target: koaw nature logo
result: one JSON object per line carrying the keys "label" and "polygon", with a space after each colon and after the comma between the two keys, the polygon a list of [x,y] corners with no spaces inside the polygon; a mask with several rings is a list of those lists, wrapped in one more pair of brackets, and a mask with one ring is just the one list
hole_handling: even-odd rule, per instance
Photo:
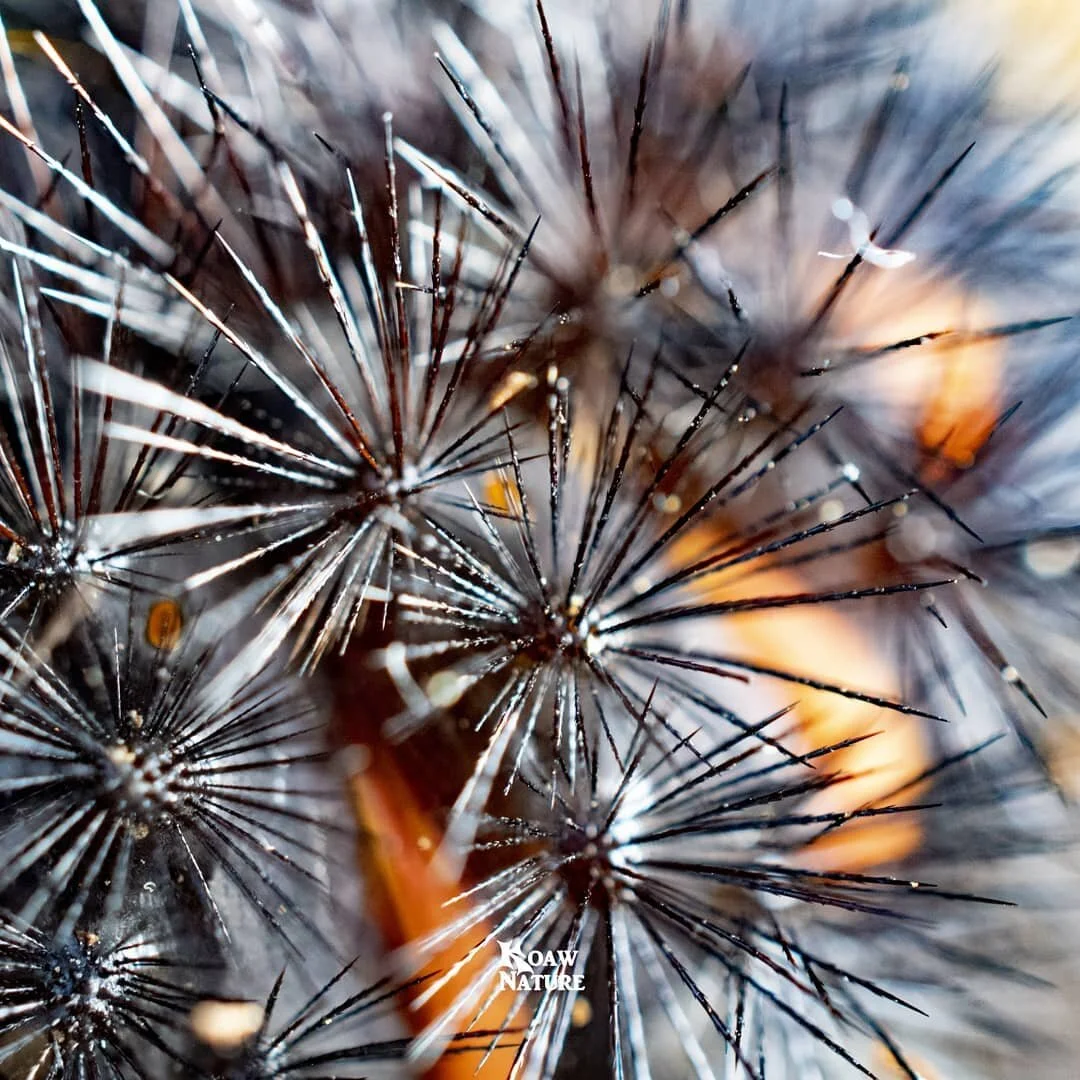
{"label": "koaw nature logo", "polygon": [[501,953],[499,961],[501,989],[519,990],[579,992],[584,990],[584,972],[574,973],[573,969],[578,958],[578,949],[562,949],[553,951],[533,950],[526,953],[521,939],[513,939],[508,942],[497,942]]}

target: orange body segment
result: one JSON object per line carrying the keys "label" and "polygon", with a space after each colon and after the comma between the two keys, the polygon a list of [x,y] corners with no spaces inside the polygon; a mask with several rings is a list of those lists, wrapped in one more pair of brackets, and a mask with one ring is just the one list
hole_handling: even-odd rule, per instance
{"label": "orange body segment", "polygon": [[[350,786],[359,823],[364,833],[361,843],[361,863],[365,867],[369,901],[387,944],[396,948],[431,935],[461,916],[467,900],[458,899],[464,887],[455,869],[441,853],[439,831],[420,806],[388,749],[374,749],[369,766],[353,774]],[[485,1058],[489,1040],[482,1038],[455,1046],[426,1071],[427,1080],[501,1080],[505,1077],[516,1039],[509,1033],[499,1040],[498,1048]],[[416,1033],[445,1013],[497,950],[492,943],[462,967],[458,974],[405,1016]],[[491,929],[481,924],[458,936],[426,965],[424,974],[442,973],[464,959]],[[507,1021],[515,995],[501,990],[473,1023],[471,1010],[463,1023],[478,1032],[498,1031]],[[528,1017],[516,1016],[514,1026],[527,1023]],[[413,993],[414,1000],[426,989],[423,983]]]}
{"label": "orange body segment", "polygon": [[[864,808],[911,804],[919,793],[918,785],[908,787],[928,766],[930,749],[924,720],[823,690],[770,680],[761,682],[771,692],[783,692],[788,699],[763,702],[762,713],[793,701],[797,732],[795,750],[803,753],[852,739],[864,740],[833,752],[817,766],[846,778],[811,797],[804,810],[810,814],[849,814]],[[723,632],[734,657],[880,697],[899,698],[898,675],[853,622],[829,605],[808,605],[723,616]],[[803,853],[803,860],[825,869],[856,872],[903,858],[918,846],[922,833],[914,815],[897,814],[851,820],[825,835]],[[787,568],[768,566],[747,573],[744,568],[706,578],[701,587],[710,603],[758,596],[795,595],[805,590],[806,582]],[[695,558],[718,538],[689,535],[680,547],[693,547]],[[858,684],[850,683],[851,672],[859,672]]]}

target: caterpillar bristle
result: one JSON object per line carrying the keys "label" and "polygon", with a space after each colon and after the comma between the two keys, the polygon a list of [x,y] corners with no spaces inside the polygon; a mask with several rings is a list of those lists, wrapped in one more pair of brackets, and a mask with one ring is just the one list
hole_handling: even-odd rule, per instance
{"label": "caterpillar bristle", "polygon": [[[186,587],[192,590],[274,553],[283,572],[272,582],[275,614],[268,624],[268,656],[299,620],[303,625],[300,644],[312,665],[330,648],[342,649],[363,621],[371,598],[385,605],[394,561],[393,536],[407,529],[411,503],[454,506],[454,486],[489,469],[499,459],[499,410],[535,381],[514,367],[525,342],[504,341],[497,332],[501,308],[528,248],[507,252],[482,286],[463,281],[459,248],[465,244],[464,226],[450,230],[448,257],[439,253],[444,231],[437,218],[431,262],[404,275],[402,237],[395,224],[392,275],[383,278],[375,268],[361,205],[352,187],[352,225],[362,254],[354,265],[333,267],[289,167],[281,160],[275,168],[283,196],[289,199],[325,292],[294,313],[304,328],[298,333],[253,271],[222,239],[218,239],[280,342],[243,336],[172,276],[163,280],[192,310],[220,368],[229,353],[257,372],[261,387],[249,376],[242,391],[226,385],[211,405],[200,402],[211,382],[205,360],[187,395],[167,392],[104,364],[84,364],[79,371],[91,391],[138,407],[154,397],[171,418],[165,431],[156,423],[112,425],[108,433],[116,440],[232,467],[243,474],[244,490],[259,497],[259,503],[189,510],[183,518],[187,535],[213,527],[219,534],[262,537],[261,543],[188,577]],[[250,420],[236,415],[257,393],[273,409],[274,427],[260,431],[265,406]],[[281,412],[289,414],[296,434],[279,437]],[[127,319],[122,293],[113,296],[119,321]],[[146,527],[153,535],[161,518],[146,515]],[[395,171],[387,144],[387,177],[392,185]],[[282,361],[272,355],[284,345],[293,355]],[[337,322],[333,332],[319,320],[328,314]]]}
{"label": "caterpillar bristle", "polygon": [[148,541],[130,543],[121,530],[101,528],[105,517],[116,524],[155,507],[175,506],[207,494],[177,459],[148,449],[139,450],[109,439],[108,427],[127,419],[124,406],[105,397],[88,395],[77,370],[83,355],[96,355],[104,365],[119,364],[132,346],[113,309],[106,311],[104,322],[85,322],[80,312],[57,310],[54,295],[42,283],[37,269],[22,255],[29,250],[8,219],[16,238],[0,237],[0,248],[10,256],[5,280],[10,292],[0,331],[0,370],[4,431],[0,444],[0,529],[5,555],[0,571],[0,608],[6,623],[37,627],[55,619],[77,621],[92,614],[107,595],[162,587],[164,559],[153,564],[153,556],[163,554],[184,529],[168,527]]}
{"label": "caterpillar bristle", "polygon": [[116,925],[103,926],[104,936],[94,930],[81,928],[52,935],[9,915],[0,918],[0,1030],[3,1036],[0,1061],[6,1075],[32,1077],[84,1077],[88,1080],[119,1080],[166,1075],[173,1064],[168,1040],[184,1030],[202,968],[190,956],[170,955],[165,945],[147,930],[118,935]]}
{"label": "caterpillar bristle", "polygon": [[277,946],[297,953],[303,939],[326,940],[318,914],[330,911],[328,861],[342,825],[335,817],[335,783],[318,769],[329,751],[315,703],[280,673],[238,670],[189,625],[180,646],[166,637],[155,647],[119,616],[114,624],[77,627],[43,660],[9,634],[0,643],[4,669],[0,707],[3,758],[0,788],[7,816],[2,838],[8,855],[0,881],[5,900],[23,920],[67,936],[88,919],[107,923],[151,912],[171,941],[200,940],[228,950],[246,909]]}
{"label": "caterpillar bristle", "polygon": [[386,978],[367,985],[357,984],[354,960],[302,996],[298,1005],[290,1004],[286,984],[287,970],[280,972],[264,1001],[202,998],[191,1009],[191,1074],[202,1080],[287,1080],[333,1076],[341,1078],[398,1075],[408,1044],[396,1031],[391,1008],[403,987]]}
{"label": "caterpillar bristle", "polygon": [[[709,51],[708,33],[690,37],[694,14],[661,6],[654,30],[644,32],[637,95],[614,90],[635,73],[627,28],[573,34],[560,50],[556,21],[539,5],[499,26],[512,40],[496,83],[447,26],[436,28],[442,59],[464,123],[487,162],[501,208],[426,157],[412,155],[444,193],[503,230],[518,230],[538,209],[542,219],[520,294],[534,311],[557,310],[565,327],[543,346],[571,371],[587,357],[590,372],[603,371],[630,343],[661,341],[669,394],[705,396],[705,383],[739,353],[738,384],[759,414],[783,416],[808,401],[844,409],[821,442],[837,461],[857,461],[868,502],[900,484],[925,496],[899,531],[921,530],[933,550],[902,557],[900,570],[965,567],[982,541],[959,497],[976,486],[990,442],[1006,442],[1023,394],[1009,382],[1048,350],[1043,341],[1072,316],[1060,290],[1072,264],[1076,215],[1060,196],[1064,173],[1029,180],[1041,149],[1055,137],[1054,117],[1016,133],[992,108],[990,75],[965,68],[958,74],[938,72],[932,45],[917,56],[900,54],[891,34],[927,13],[896,5],[844,64],[814,68],[815,78],[792,66],[783,77],[766,66],[784,38],[763,45],[766,69],[752,81],[719,50],[708,83],[694,77],[689,57]],[[688,186],[709,167],[692,134],[702,124],[735,193],[695,224],[671,207],[679,185],[659,182],[660,204],[642,190],[643,149],[671,123],[691,157],[659,152],[651,164]],[[939,604],[941,621],[968,629],[971,645],[1039,710],[1038,696],[966,601]],[[940,651],[932,645],[910,655],[912,682],[940,679]],[[588,142],[588,116],[615,117],[610,138]],[[561,279],[552,251],[589,284],[573,288]],[[856,74],[870,90],[846,99],[837,87]],[[763,261],[753,237],[765,233],[782,257]],[[656,230],[656,244],[636,237],[635,212]],[[579,75],[584,68],[597,103],[586,109]],[[1020,736],[1035,750],[1028,720],[1015,720]],[[1010,226],[1023,218],[1025,244],[1015,244]],[[838,252],[835,275],[821,256]],[[825,103],[844,103],[843,122]],[[569,178],[562,184],[546,182],[548,171]],[[578,68],[576,98],[568,68]],[[625,276],[621,291],[607,280]]]}
{"label": "caterpillar bristle", "polygon": [[[483,814],[472,853],[476,876],[444,927],[413,947],[421,960],[442,955],[448,943],[486,926],[487,930],[456,966],[433,978],[426,997],[448,982],[459,996],[412,1050],[422,1061],[444,1032],[476,1022],[501,986],[511,985],[515,997],[504,1028],[526,1028],[509,1075],[547,1075],[560,1060],[607,1053],[614,1072],[704,1075],[810,1075],[815,1067],[833,1076],[831,1059],[865,1075],[876,1075],[848,1046],[856,1032],[886,1047],[891,1060],[910,1072],[909,1060],[889,1029],[898,1008],[914,1032],[923,1013],[912,993],[937,963],[939,932],[965,918],[951,907],[986,903],[983,897],[914,878],[921,855],[890,873],[859,873],[815,856],[815,840],[863,815],[907,814],[932,819],[935,811],[885,797],[880,806],[850,814],[817,813],[816,796],[854,779],[828,767],[837,747],[820,747],[798,762],[757,740],[760,730],[785,723],[787,710],[719,743],[691,737],[676,742],[646,713],[621,761],[601,733],[566,750],[579,764],[552,777],[531,763],[522,766],[527,793],[503,813]],[[971,951],[963,964],[1023,984],[1024,976]],[[927,773],[944,778],[964,762],[944,759]],[[576,1021],[582,998],[590,1003],[586,1025]],[[873,944],[879,933],[890,961]],[[666,1038],[660,1025],[670,1026],[678,1039]],[[660,1004],[655,1017],[646,1003]]]}
{"label": "caterpillar bristle", "polygon": [[[857,683],[815,679],[780,659],[768,665],[743,654],[726,618],[885,597],[896,590],[886,582],[866,591],[835,586],[804,592],[774,592],[777,570],[795,551],[802,566],[831,565],[849,533],[895,502],[858,509],[800,529],[788,514],[769,527],[730,538],[725,526],[738,505],[754,506],[750,519],[770,508],[770,483],[814,438],[822,424],[747,437],[727,460],[714,460],[715,478],[684,472],[694,456],[716,455],[714,421],[738,426],[738,417],[726,418],[718,393],[698,409],[662,454],[648,464],[658,435],[647,419],[651,400],[628,386],[618,394],[597,438],[590,434],[593,417],[580,415],[568,379],[550,375],[546,453],[526,464],[510,434],[509,461],[496,494],[510,507],[510,521],[474,497],[475,519],[468,531],[433,528],[423,543],[405,552],[417,569],[398,600],[402,619],[417,626],[412,641],[390,645],[383,655],[407,708],[393,725],[400,736],[446,713],[463,717],[484,748],[455,808],[449,843],[467,842],[503,764],[512,762],[508,789],[524,760],[550,755],[551,785],[569,750],[586,731],[601,730],[617,756],[624,755],[640,709],[649,700],[658,723],[679,738],[698,724],[711,731],[753,727],[739,706],[770,683],[796,691],[805,686],[871,707],[918,715],[919,710]],[[949,587],[945,580],[901,585],[900,590]],[[700,626],[719,644],[709,649],[694,642]],[[711,537],[716,554],[703,555],[703,535]],[[827,487],[843,486],[846,476],[842,468]]]}

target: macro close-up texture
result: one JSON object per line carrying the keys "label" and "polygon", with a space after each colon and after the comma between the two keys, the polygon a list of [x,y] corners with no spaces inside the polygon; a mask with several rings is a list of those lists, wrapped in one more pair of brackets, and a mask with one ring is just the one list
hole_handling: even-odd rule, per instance
{"label": "macro close-up texture", "polygon": [[1080,14],[1055,0],[0,0],[0,1076],[5,1080],[595,1080],[1014,1080],[1080,1076],[1080,528]]}

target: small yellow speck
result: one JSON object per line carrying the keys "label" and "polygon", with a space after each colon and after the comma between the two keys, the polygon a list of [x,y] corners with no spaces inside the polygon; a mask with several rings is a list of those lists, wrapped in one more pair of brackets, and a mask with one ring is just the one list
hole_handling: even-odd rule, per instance
{"label": "small yellow speck", "polygon": [[572,1023],[575,1028],[582,1028],[588,1025],[591,1021],[593,1014],[593,1009],[588,999],[582,996],[578,996],[575,1001],[572,1007],[571,1016]]}
{"label": "small yellow speck", "polygon": [[183,628],[183,615],[179,604],[173,599],[163,599],[155,602],[151,607],[147,617],[145,633],[147,641],[154,648],[166,651],[173,651],[179,644]]}

